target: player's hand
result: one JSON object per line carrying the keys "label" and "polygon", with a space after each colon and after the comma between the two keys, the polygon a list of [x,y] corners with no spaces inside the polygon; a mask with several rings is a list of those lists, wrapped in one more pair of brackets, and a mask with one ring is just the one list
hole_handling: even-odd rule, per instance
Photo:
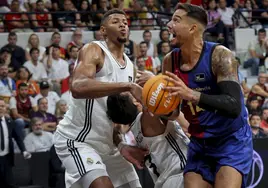
{"label": "player's hand", "polygon": [[137,84],[133,83],[131,85],[131,90],[130,91],[133,96],[138,102],[142,103],[142,87]]}
{"label": "player's hand", "polygon": [[147,81],[148,80],[152,77],[154,76],[154,75],[150,73],[137,70],[137,72],[136,83],[142,87],[144,86],[144,85]]}
{"label": "player's hand", "polygon": [[169,92],[169,96],[174,96],[179,95],[180,97],[181,98],[185,100],[192,100],[192,89],[188,88],[183,81],[174,74],[170,72],[166,71],[166,73],[165,73],[167,77],[165,79],[168,81],[173,83],[175,85],[173,86],[168,86],[163,89]]}
{"label": "player's hand", "polygon": [[134,146],[124,145],[120,151],[121,155],[128,161],[133,164],[139,169],[143,169],[144,165],[144,159],[147,154],[148,156],[149,151],[147,149],[139,148]]}

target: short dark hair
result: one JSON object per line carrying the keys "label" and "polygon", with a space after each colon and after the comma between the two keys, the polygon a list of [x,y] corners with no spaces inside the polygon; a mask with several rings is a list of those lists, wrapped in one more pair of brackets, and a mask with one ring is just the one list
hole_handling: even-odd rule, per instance
{"label": "short dark hair", "polygon": [[208,17],[206,12],[202,7],[186,3],[178,3],[177,8],[178,9],[182,9],[187,12],[187,16],[194,19],[200,23],[205,27],[207,26],[208,22]]}
{"label": "short dark hair", "polygon": [[257,96],[253,96],[249,98],[249,102],[256,101],[257,100],[258,102],[258,97]]}
{"label": "short dark hair", "polygon": [[37,48],[31,48],[29,54],[30,52],[30,56],[34,51],[38,51],[39,54],[40,50]]}
{"label": "short dark hair", "polygon": [[259,116],[261,119],[261,116],[259,112],[255,111],[253,111],[250,115],[249,120],[251,120],[253,116]]}
{"label": "short dark hair", "polygon": [[143,33],[143,37],[145,34],[146,33],[150,33],[152,35],[150,30],[145,30]]}
{"label": "short dark hair", "polygon": [[43,99],[44,99],[48,101],[48,99],[44,97],[41,98],[37,100],[37,101],[38,106]]}
{"label": "short dark hair", "polygon": [[148,47],[148,43],[144,41],[142,41],[142,43],[141,41],[139,45],[146,44],[147,48]]}
{"label": "short dark hair", "polygon": [[258,34],[261,33],[266,33],[266,30],[263,28],[262,28],[258,30]]}
{"label": "short dark hair", "polygon": [[136,118],[139,112],[137,107],[132,101],[132,100],[129,95],[115,94],[117,95],[112,95],[108,97],[107,102],[107,115],[110,120],[114,123],[123,124],[125,125],[133,123],[133,122]]}
{"label": "short dark hair", "polygon": [[53,44],[49,47],[57,48],[60,49],[60,46],[57,44]]}
{"label": "short dark hair", "polygon": [[101,21],[101,25],[104,25],[104,23],[110,15],[115,14],[121,14],[127,17],[125,12],[119,9],[115,8],[116,9],[112,9],[106,12],[103,17]]}
{"label": "short dark hair", "polygon": [[18,35],[14,32],[9,32],[8,37],[11,37],[16,36]]}
{"label": "short dark hair", "polygon": [[162,41],[163,40],[162,35],[163,32],[169,32],[168,29],[164,28],[166,29],[162,29],[159,33],[159,37],[161,40]]}
{"label": "short dark hair", "polygon": [[74,48],[79,48],[76,46],[71,46],[69,51],[71,52],[73,49]]}
{"label": "short dark hair", "polygon": [[37,4],[41,2],[44,3],[44,1],[42,0],[37,0],[36,3]]}
{"label": "short dark hair", "polygon": [[18,89],[20,89],[22,87],[27,87],[29,86],[25,83],[23,82],[18,85]]}

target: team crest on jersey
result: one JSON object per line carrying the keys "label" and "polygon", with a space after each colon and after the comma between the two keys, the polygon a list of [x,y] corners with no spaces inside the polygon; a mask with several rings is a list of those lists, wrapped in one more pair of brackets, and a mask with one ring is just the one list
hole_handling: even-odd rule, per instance
{"label": "team crest on jersey", "polygon": [[130,76],[128,78],[130,83],[131,81],[132,83],[133,78]]}
{"label": "team crest on jersey", "polygon": [[92,159],[88,157],[87,160],[88,163],[93,164],[94,163],[93,159]]}
{"label": "team crest on jersey", "polygon": [[196,74],[195,77],[195,81],[198,82],[204,82],[205,80],[205,74],[203,73],[198,73],[200,74]]}

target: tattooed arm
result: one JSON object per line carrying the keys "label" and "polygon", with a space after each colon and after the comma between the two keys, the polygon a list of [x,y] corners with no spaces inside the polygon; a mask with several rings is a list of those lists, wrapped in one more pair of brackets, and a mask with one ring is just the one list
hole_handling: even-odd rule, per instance
{"label": "tattooed arm", "polygon": [[241,110],[241,102],[240,98],[241,92],[241,88],[238,81],[238,75],[237,71],[238,63],[230,50],[222,46],[217,46],[214,51],[212,55],[212,70],[217,79],[218,86],[220,93],[219,95],[209,95],[194,91],[192,92],[193,94],[192,101],[202,108],[207,110],[214,111],[222,115],[232,118],[236,118],[240,114]]}

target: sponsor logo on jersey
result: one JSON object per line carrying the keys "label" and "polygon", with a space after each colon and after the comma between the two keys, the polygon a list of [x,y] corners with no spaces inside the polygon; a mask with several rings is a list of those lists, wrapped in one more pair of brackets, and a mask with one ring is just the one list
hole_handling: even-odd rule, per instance
{"label": "sponsor logo on jersey", "polygon": [[149,101],[149,105],[154,106],[156,105],[156,101],[158,96],[160,92],[164,87],[164,84],[162,83],[160,83],[157,88],[154,92],[153,91]]}
{"label": "sponsor logo on jersey", "polygon": [[204,82],[205,80],[205,74],[203,73],[198,73],[200,74],[196,74],[195,77],[195,81],[198,82]]}

